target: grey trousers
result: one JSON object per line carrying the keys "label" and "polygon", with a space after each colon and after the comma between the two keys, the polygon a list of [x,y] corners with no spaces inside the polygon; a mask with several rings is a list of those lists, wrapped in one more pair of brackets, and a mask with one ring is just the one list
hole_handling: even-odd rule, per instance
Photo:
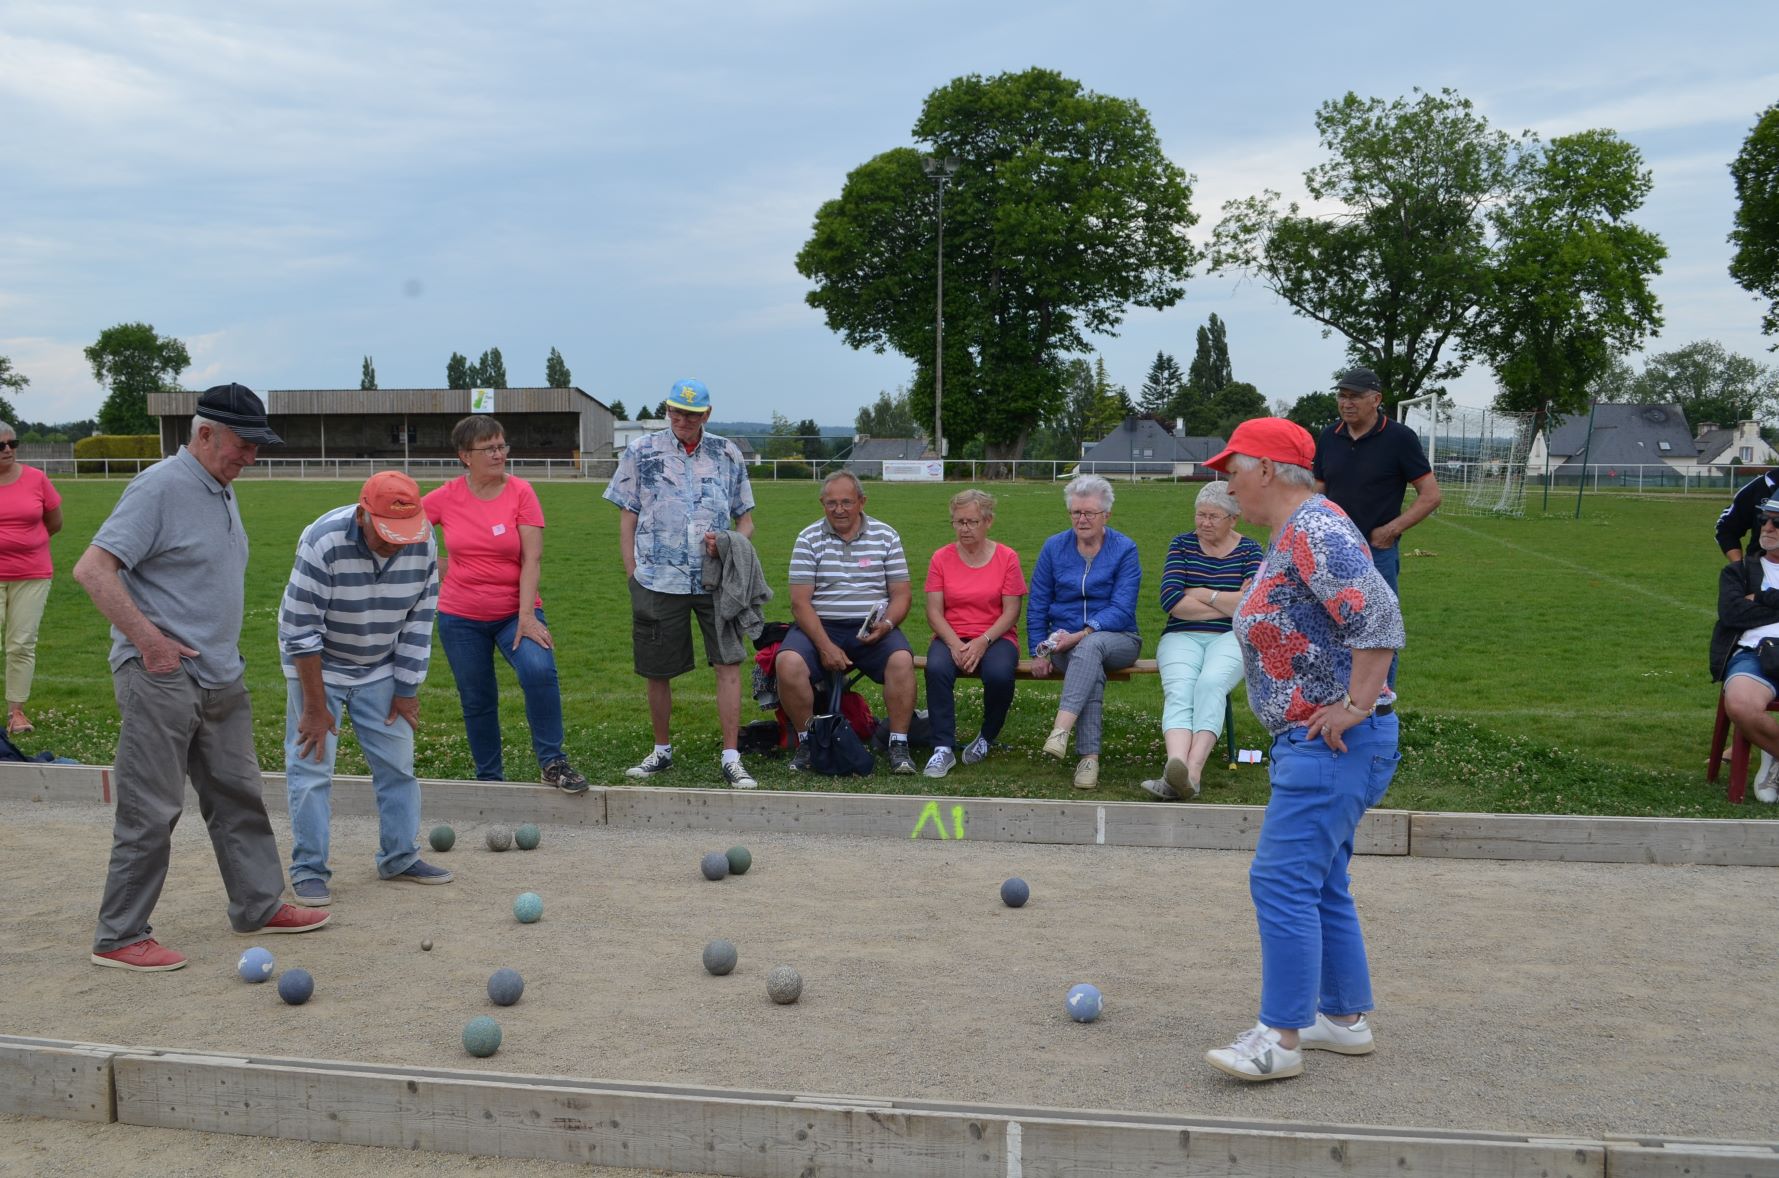
{"label": "grey trousers", "polygon": [[1099,754],[1103,724],[1102,705],[1107,670],[1123,669],[1134,664],[1140,652],[1141,640],[1138,632],[1112,632],[1096,631],[1069,650],[1051,655],[1052,661],[1065,672],[1058,710],[1076,713],[1078,718],[1074,730],[1075,752],[1081,756]]}
{"label": "grey trousers", "polygon": [[264,926],[281,907],[284,882],[281,861],[262,796],[262,780],[254,749],[249,696],[242,679],[218,690],[202,688],[182,669],[166,677],[147,674],[139,659],[131,659],[114,673],[114,691],[122,721],[112,780],[116,795],[113,849],[94,942],[94,952],[109,952],[151,936],[150,921],[169,869],[172,833],[182,812],[187,775],[195,788],[229,900],[229,919],[236,932],[250,932]]}

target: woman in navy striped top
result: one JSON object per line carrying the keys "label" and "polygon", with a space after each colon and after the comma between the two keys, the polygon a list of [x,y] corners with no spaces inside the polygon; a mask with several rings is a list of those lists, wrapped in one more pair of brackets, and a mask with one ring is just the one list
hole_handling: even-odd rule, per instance
{"label": "woman in navy striped top", "polygon": [[1238,508],[1224,481],[1215,481],[1202,487],[1195,502],[1195,530],[1177,535],[1170,544],[1161,581],[1160,605],[1168,619],[1156,652],[1164,693],[1164,739],[1167,758],[1162,778],[1141,783],[1148,792],[1167,800],[1197,796],[1204,766],[1222,731],[1226,698],[1244,672],[1241,652],[1230,619],[1264,555],[1257,542],[1234,531]]}

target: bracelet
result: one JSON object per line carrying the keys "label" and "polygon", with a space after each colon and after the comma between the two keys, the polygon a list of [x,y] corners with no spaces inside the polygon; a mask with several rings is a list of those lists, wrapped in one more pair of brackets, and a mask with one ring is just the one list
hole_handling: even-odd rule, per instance
{"label": "bracelet", "polygon": [[1219,595],[1219,591],[1213,591],[1209,599],[1207,604],[1212,607],[1215,607],[1216,601]]}
{"label": "bracelet", "polygon": [[1373,709],[1360,709],[1351,698],[1349,693],[1343,691],[1342,704],[1345,709],[1351,713],[1363,717],[1369,717],[1372,713]]}

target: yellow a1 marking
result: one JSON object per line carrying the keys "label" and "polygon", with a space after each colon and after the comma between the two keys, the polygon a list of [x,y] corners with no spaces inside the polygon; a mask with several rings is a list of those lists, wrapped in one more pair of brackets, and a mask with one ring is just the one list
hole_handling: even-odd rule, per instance
{"label": "yellow a1 marking", "polygon": [[910,838],[919,838],[924,827],[931,820],[940,840],[953,839],[962,841],[965,837],[965,806],[961,804],[952,805],[951,812],[954,833],[947,834],[944,819],[937,800],[927,801],[910,836]]}

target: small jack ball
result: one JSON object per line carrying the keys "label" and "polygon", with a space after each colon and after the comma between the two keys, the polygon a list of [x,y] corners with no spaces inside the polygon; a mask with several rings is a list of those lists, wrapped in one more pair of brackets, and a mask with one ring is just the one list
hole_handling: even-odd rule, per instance
{"label": "small jack ball", "polygon": [[543,902],[538,894],[531,892],[520,893],[514,902],[513,909],[515,917],[519,922],[529,924],[539,921],[543,913]]}
{"label": "small jack ball", "polygon": [[528,823],[518,827],[514,834],[514,841],[519,849],[529,851],[537,848],[541,840],[541,832],[538,825]]}
{"label": "small jack ball", "polygon": [[769,996],[775,1004],[791,1004],[796,1002],[800,996],[803,984],[801,976],[794,968],[787,965],[781,965],[773,969],[768,976],[767,985]]}
{"label": "small jack ball", "polygon": [[523,993],[525,984],[520,973],[510,968],[500,968],[492,974],[487,985],[488,997],[496,1004],[502,1006],[511,1006],[519,1000]]}
{"label": "small jack ball", "polygon": [[462,1039],[465,1050],[471,1055],[480,1058],[491,1056],[499,1049],[502,1039],[502,1033],[499,1024],[490,1016],[478,1016],[467,1023],[463,1030]]}
{"label": "small jack ball", "polygon": [[710,974],[720,976],[729,974],[736,966],[738,959],[738,953],[734,943],[724,939],[717,939],[709,942],[705,947],[702,954],[702,963]]}
{"label": "small jack ball", "polygon": [[1030,888],[1026,881],[1018,877],[1014,877],[1007,880],[1001,885],[1000,894],[1003,901],[1007,906],[1015,908],[1021,907],[1028,901],[1030,894]]}
{"label": "small jack ball", "polygon": [[242,979],[252,983],[262,983],[272,975],[275,965],[274,957],[269,951],[262,947],[255,946],[248,949],[241,956],[237,964],[237,972]]}
{"label": "small jack ball", "polygon": [[1096,987],[1090,984],[1082,983],[1074,986],[1069,990],[1066,1001],[1066,1010],[1070,1017],[1076,1021],[1084,1023],[1091,1022],[1098,1018],[1103,1008],[1103,997]]}
{"label": "small jack ball", "polygon": [[430,939],[423,939],[420,943],[420,947],[422,951],[429,952],[433,949],[433,941]]}
{"label": "small jack ball", "polygon": [[512,831],[504,825],[496,825],[489,828],[485,836],[486,844],[491,851],[503,852],[509,849],[512,844],[513,836]]}
{"label": "small jack ball", "polygon": [[291,1005],[301,1005],[309,1000],[314,990],[314,982],[312,976],[307,970],[297,968],[286,971],[280,975],[278,982],[278,994],[283,1001]]}
{"label": "small jack ball", "polygon": [[730,869],[729,860],[723,852],[711,852],[703,856],[701,863],[701,872],[707,880],[716,881],[723,880],[729,873]]}
{"label": "small jack ball", "polygon": [[456,833],[450,825],[441,824],[434,827],[429,834],[429,843],[433,850],[441,853],[450,851],[454,845],[456,838]]}
{"label": "small jack ball", "polygon": [[752,860],[751,852],[747,848],[740,846],[729,848],[726,854],[729,872],[735,875],[745,875],[751,866]]}

